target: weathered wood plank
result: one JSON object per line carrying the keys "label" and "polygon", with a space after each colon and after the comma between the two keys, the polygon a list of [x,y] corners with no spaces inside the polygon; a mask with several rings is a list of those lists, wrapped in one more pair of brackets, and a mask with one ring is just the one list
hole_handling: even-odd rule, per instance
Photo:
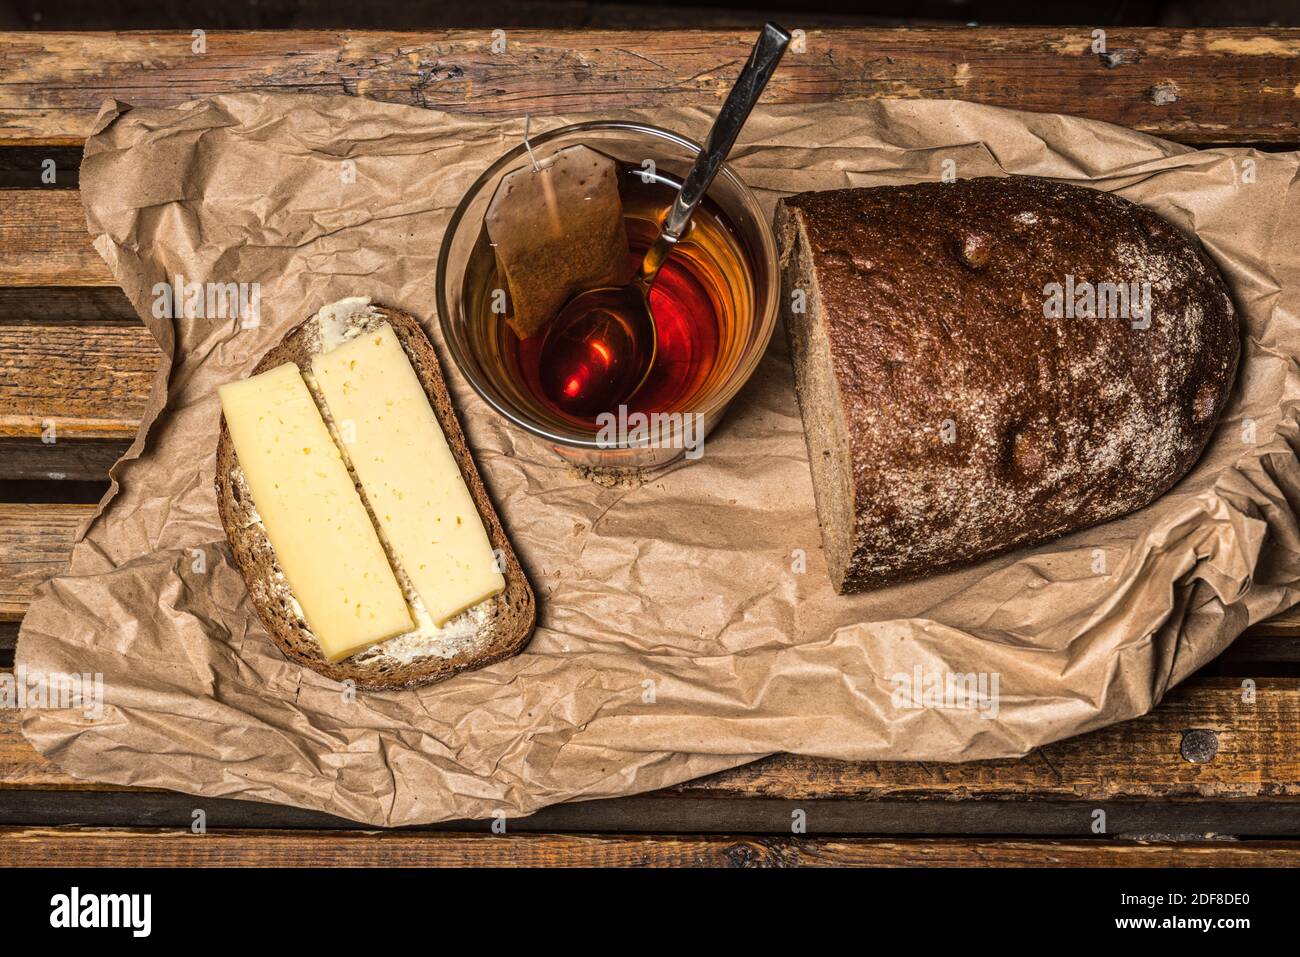
{"label": "weathered wood plank", "polygon": [[[108,468],[123,454],[135,436],[161,353],[117,289],[116,296],[95,296],[107,289],[84,289],[90,295],[78,306],[64,287],[41,321],[34,318],[36,306],[27,296],[0,297],[0,480],[106,480]],[[101,317],[97,322],[75,317],[89,314]],[[124,307],[132,317],[128,322],[119,317]]]}
{"label": "weathered wood plank", "polygon": [[[1024,759],[955,764],[835,761],[782,754],[661,792],[684,798],[731,798],[797,800],[943,800],[967,798],[1101,802],[1123,800],[1175,799],[1228,800],[1242,799],[1300,801],[1300,689],[1289,679],[1258,679],[1255,703],[1243,703],[1239,680],[1193,679],[1173,691],[1155,712],[1142,718],[1041,748]],[[0,710],[0,789],[124,790],[76,780],[36,753],[20,734],[17,711]],[[1184,735],[1188,730],[1211,734],[1217,749],[1209,761],[1194,763],[1183,756]]]}
{"label": "weathered wood plank", "polygon": [[11,189],[0,194],[0,286],[111,286],[115,284],[108,267],[94,250],[87,228],[78,190]]}
{"label": "weathered wood plank", "polygon": [[0,620],[14,621],[21,619],[35,586],[63,570],[69,557],[74,536],[81,525],[93,513],[93,505],[68,505],[0,503]]}
{"label": "weathered wood plank", "polygon": [[[306,31],[209,32],[204,52],[195,52],[189,32],[0,33],[0,143],[16,145],[75,145],[85,138],[103,99],[116,97],[142,107],[236,91],[339,93],[457,112],[512,115],[591,111],[662,105],[717,104],[729,88],[752,42],[752,31],[621,31],[456,30],[415,33]],[[1117,27],[1107,30],[1104,53],[1094,50],[1090,27],[995,28],[858,29],[811,30],[778,70],[767,92],[768,102],[809,102],[894,97],[950,97],[1030,110],[1072,112],[1187,141],[1294,140],[1294,88],[1300,81],[1300,32],[1283,28],[1194,30]]]}
{"label": "weathered wood plank", "polygon": [[[1038,797],[1095,801],[1160,798],[1300,798],[1300,691],[1290,679],[1257,679],[1255,704],[1244,704],[1240,679],[1197,679],[1175,688],[1153,713],[1138,719],[1037,749],[1024,759],[953,764],[843,763],[790,755],[775,756],[682,786],[686,791],[731,796],[777,796],[796,799],[925,797],[958,798],[977,795],[991,798]],[[1210,761],[1196,764],[1184,756],[1184,736],[1188,731],[1209,732],[1217,749]]]}
{"label": "weathered wood plank", "polygon": [[81,479],[106,479],[108,466],[95,473],[84,473],[103,456],[85,456],[68,446],[94,439],[108,439],[113,450],[123,450],[135,436],[162,352],[140,321],[72,322],[55,315],[44,321],[13,321],[0,311],[0,443],[8,439],[30,439],[25,442],[10,442],[13,452],[0,463],[0,479],[47,479],[52,471]]}
{"label": "weathered wood plank", "polygon": [[1300,867],[1300,841],[1170,843],[1166,842],[814,839],[711,836],[482,835],[457,833],[213,831],[201,836],[181,831],[68,828],[0,828],[0,867],[190,867],[235,866],[469,867],[598,866],[672,867],[905,866],[970,867],[1011,866],[1068,867]]}
{"label": "weathered wood plank", "polygon": [[0,437],[34,439],[48,448],[62,441],[97,438],[128,439],[135,435],[161,352],[142,325],[0,325]]}

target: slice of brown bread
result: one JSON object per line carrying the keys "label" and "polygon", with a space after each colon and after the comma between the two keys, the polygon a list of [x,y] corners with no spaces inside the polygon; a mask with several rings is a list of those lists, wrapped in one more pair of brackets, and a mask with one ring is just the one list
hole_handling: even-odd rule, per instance
{"label": "slice of brown bread", "polygon": [[[221,520],[256,611],[276,644],[291,659],[336,681],[351,679],[359,689],[370,691],[405,689],[430,684],[517,654],[531,637],[536,621],[536,599],[486,492],[460,426],[434,349],[414,317],[395,309],[371,304],[367,324],[390,323],[421,382],[481,516],[491,544],[501,557],[506,589],[448,623],[449,634],[458,636],[443,643],[393,638],[335,663],[325,658],[288,587],[245,484],[223,416],[217,448],[216,492]],[[292,361],[305,373],[310,370],[312,356],[322,349],[314,316],[292,330],[258,362],[252,375]]]}

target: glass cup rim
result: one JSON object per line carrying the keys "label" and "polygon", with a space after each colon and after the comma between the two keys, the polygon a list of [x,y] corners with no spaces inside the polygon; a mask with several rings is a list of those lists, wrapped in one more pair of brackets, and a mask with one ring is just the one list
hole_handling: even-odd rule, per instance
{"label": "glass cup rim", "polygon": [[[439,326],[445,343],[457,368],[480,398],[507,420],[530,434],[570,448],[611,451],[637,446],[611,446],[601,443],[598,438],[555,432],[518,415],[496,398],[469,363],[452,328],[446,286],[451,238],[455,236],[472,201],[501,170],[527,153],[527,146],[522,142],[498,158],[469,186],[449,219],[440,248],[435,278]],[[755,349],[733,372],[730,381],[714,396],[710,413],[726,407],[754,373],[770,342],[778,310],[779,276],[775,239],[771,227],[752,191],[730,164],[724,161],[716,174],[732,182],[756,224],[761,254],[770,264],[765,314],[755,317],[758,332]],[[595,131],[616,131],[637,133],[671,141],[695,154],[701,153],[704,147],[690,138],[654,125],[632,120],[594,120],[564,126],[529,137],[529,145],[534,147],[570,134]]]}

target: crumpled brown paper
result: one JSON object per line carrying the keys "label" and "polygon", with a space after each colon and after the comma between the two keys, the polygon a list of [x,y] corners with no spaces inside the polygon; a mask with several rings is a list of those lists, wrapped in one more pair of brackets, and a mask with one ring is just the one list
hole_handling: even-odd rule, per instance
{"label": "crumpled brown paper", "polygon": [[[242,376],[283,333],[327,301],[362,293],[417,314],[434,336],[434,265],[447,216],[475,176],[520,138],[522,123],[459,117],[347,98],[234,95],[157,111],[108,104],[87,147],[81,182],[90,232],[165,354],[140,439],[113,472],[117,487],[74,551],[69,572],[40,588],[22,627],[17,662],[32,671],[103,672],[108,706],[98,722],[75,711],[28,711],[22,729],[39,750],[76,776],[218,796],[284,802],[383,825],[527,813],[554,802],[644,792],[782,750],[837,758],[953,761],[1003,756],[1141,714],[1248,626],[1296,603],[1300,578],[1298,381],[1300,256],[1299,156],[1230,149],[1195,151],[1102,123],[948,102],[904,101],[759,109],[731,159],[770,211],[781,192],[938,179],[951,161],[958,176],[1029,172],[1117,191],[1197,233],[1230,282],[1245,330],[1245,358],[1234,400],[1198,468],[1158,503],[1130,517],[961,572],[857,597],[836,597],[828,584],[783,333],[697,462],[672,467],[642,487],[605,489],[579,479],[542,443],[503,424],[453,372],[451,385],[481,470],[540,598],[540,627],[524,655],[421,691],[344,698],[338,686],[283,659],[256,619],[218,523],[213,490],[219,383]],[[153,319],[151,287],[179,273],[188,281],[261,282],[262,327],[240,330],[236,321]],[[996,673],[996,709],[911,708],[894,693],[916,674]],[[640,113],[641,117],[701,140],[712,117],[707,110]],[[345,160],[355,164],[355,183],[339,175]]]}

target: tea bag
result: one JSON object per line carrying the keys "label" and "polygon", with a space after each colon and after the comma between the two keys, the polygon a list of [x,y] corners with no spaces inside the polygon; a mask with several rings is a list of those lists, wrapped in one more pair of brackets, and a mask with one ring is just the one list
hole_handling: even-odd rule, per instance
{"label": "tea bag", "polygon": [[508,320],[521,339],[537,335],[573,296],[587,289],[629,283],[633,275],[615,164],[611,158],[580,144],[557,151],[549,160],[508,174],[500,183],[486,213],[486,226],[511,303]]}

